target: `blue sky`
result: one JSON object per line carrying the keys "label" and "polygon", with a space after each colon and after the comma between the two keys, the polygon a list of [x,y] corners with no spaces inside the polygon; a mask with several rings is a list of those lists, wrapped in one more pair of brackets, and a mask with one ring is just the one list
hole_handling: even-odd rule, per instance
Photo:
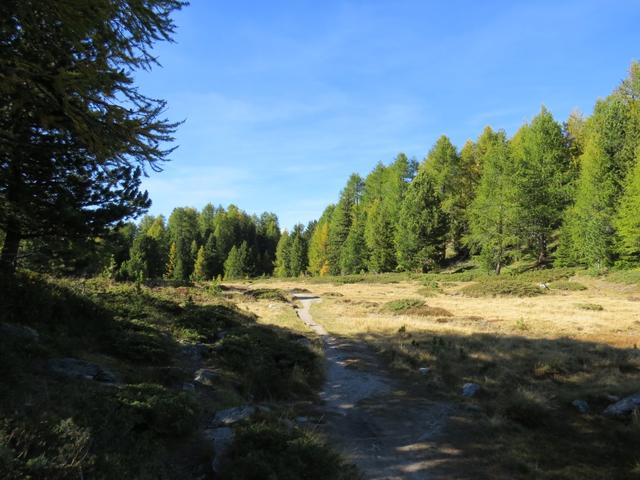
{"label": "blue sky", "polygon": [[596,98],[606,96],[625,76],[631,60],[640,58],[640,4],[636,1],[532,1],[528,2],[444,1],[225,1],[192,0],[191,5],[176,15],[176,43],[159,45],[155,51],[163,67],[137,76],[143,93],[168,100],[168,118],[185,121],[177,133],[177,149],[162,173],[150,175],[143,183],[154,203],[149,213],[168,215],[174,206],[237,205],[250,213],[274,211],[284,227],[317,218],[327,204],[335,201],[350,172],[368,173],[378,161],[390,162],[399,151],[422,160],[439,135],[446,133],[459,148],[467,138],[475,139],[486,124],[513,134],[520,124],[531,119],[543,104],[562,122],[574,108],[589,114]]}

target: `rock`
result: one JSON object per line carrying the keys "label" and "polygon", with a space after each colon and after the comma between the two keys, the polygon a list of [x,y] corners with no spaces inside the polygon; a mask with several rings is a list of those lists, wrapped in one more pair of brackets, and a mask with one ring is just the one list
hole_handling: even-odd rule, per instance
{"label": "rock", "polygon": [[309,420],[308,417],[304,416],[299,416],[295,418],[295,420],[296,422],[301,424],[306,423],[308,423]]}
{"label": "rock", "polygon": [[425,376],[429,374],[431,370],[431,368],[427,367],[420,367],[419,369],[419,373],[423,376]]}
{"label": "rock", "polygon": [[588,414],[590,410],[590,406],[585,400],[577,399],[571,402],[572,406],[574,406],[578,412],[582,414]]}
{"label": "rock", "polygon": [[223,410],[217,412],[212,423],[213,426],[228,426],[248,418],[255,413],[256,409],[252,406],[246,405],[245,406],[241,406]]}
{"label": "rock", "polygon": [[24,325],[20,325],[8,323],[0,323],[0,335],[10,337],[12,337],[17,340],[23,340],[33,342],[37,342],[39,339],[39,333],[34,329],[30,327]]}
{"label": "rock", "polygon": [[103,368],[99,365],[75,358],[68,357],[49,360],[48,365],[49,370],[56,374],[69,378],[84,379],[107,383],[116,383],[116,376],[108,370]]}
{"label": "rock", "polygon": [[607,394],[606,394],[602,397],[606,400],[610,402],[618,402],[620,399],[620,397],[615,395]]}
{"label": "rock", "polygon": [[632,413],[636,409],[640,409],[640,392],[633,395],[628,396],[607,407],[604,411],[603,414],[607,416],[621,416],[626,415]]}
{"label": "rock", "polygon": [[221,427],[219,428],[209,429],[204,431],[205,437],[212,443],[213,451],[212,470],[213,468],[214,473],[219,474],[222,461],[233,441],[235,436],[234,431],[228,427]]}
{"label": "rock", "polygon": [[181,355],[193,361],[199,361],[209,353],[209,345],[202,343],[194,343],[196,344],[189,343],[181,346]]}
{"label": "rock", "polygon": [[212,386],[218,382],[220,378],[219,373],[212,369],[202,368],[195,372],[194,382],[207,386]]}
{"label": "rock", "polygon": [[194,383],[186,382],[184,382],[182,388],[183,392],[184,391],[192,392],[195,391],[195,387]]}
{"label": "rock", "polygon": [[463,385],[462,390],[462,395],[466,397],[472,397],[476,395],[479,391],[481,387],[478,384],[474,383],[467,383]]}

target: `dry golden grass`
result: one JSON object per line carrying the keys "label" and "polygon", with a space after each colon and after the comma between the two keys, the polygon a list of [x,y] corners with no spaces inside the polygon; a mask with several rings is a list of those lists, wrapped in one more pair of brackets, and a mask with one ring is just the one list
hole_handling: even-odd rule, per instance
{"label": "dry golden grass", "polygon": [[[400,281],[396,283],[353,283],[349,284],[307,283],[302,285],[324,299],[312,307],[313,318],[334,335],[358,338],[373,345],[390,364],[415,376],[415,382],[427,382],[434,394],[447,396],[460,403],[460,387],[468,381],[482,384],[482,395],[465,402],[474,403],[481,411],[475,420],[499,446],[495,462],[513,478],[629,478],[640,459],[640,429],[631,421],[616,421],[598,415],[611,401],[609,395],[621,396],[637,391],[640,384],[640,290],[639,284],[622,284],[585,276],[573,278],[587,289],[572,291],[552,289],[536,297],[466,297],[459,292],[467,283],[437,281],[436,289],[430,286],[429,298],[423,295],[425,286],[418,281]],[[264,321],[291,329],[301,329],[290,315],[264,305],[246,305]],[[451,316],[421,315],[418,308],[401,313],[385,310],[384,305],[392,301],[424,298],[426,308],[450,312]],[[301,287],[301,281],[271,281],[252,283],[251,288],[267,287],[288,290]],[[587,399],[594,415],[580,415],[570,403],[577,399]],[[431,374],[424,379],[416,371],[423,366],[431,367]],[[603,310],[585,310],[583,305],[601,305]]]}

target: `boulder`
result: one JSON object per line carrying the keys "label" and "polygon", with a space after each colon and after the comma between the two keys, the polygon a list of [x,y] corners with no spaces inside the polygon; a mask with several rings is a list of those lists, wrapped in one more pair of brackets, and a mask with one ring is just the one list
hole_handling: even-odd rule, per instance
{"label": "boulder", "polygon": [[182,390],[187,392],[191,392],[195,391],[195,387],[194,383],[186,382],[184,382],[182,388]]}
{"label": "boulder", "polygon": [[209,345],[202,343],[188,343],[182,345],[180,353],[184,357],[195,362],[199,361],[209,353]]}
{"label": "boulder", "polygon": [[219,373],[212,369],[207,368],[203,368],[196,371],[194,378],[194,382],[207,386],[212,386],[219,381],[220,377]]}
{"label": "boulder", "polygon": [[52,359],[48,361],[48,367],[50,371],[58,375],[69,378],[84,379],[107,383],[116,383],[116,376],[108,370],[96,364],[75,358],[68,357],[62,358]]}
{"label": "boulder", "polygon": [[213,426],[227,426],[232,425],[240,421],[248,418],[254,414],[256,410],[254,406],[244,405],[219,411],[216,413],[212,423]]}
{"label": "boulder", "polygon": [[466,397],[472,397],[476,395],[480,390],[481,386],[475,383],[467,383],[463,385],[462,390],[462,395]]}
{"label": "boulder", "polygon": [[234,431],[229,427],[222,427],[218,428],[208,429],[204,431],[204,436],[211,442],[213,449],[213,458],[211,466],[214,473],[219,474],[223,458],[227,452],[233,441],[235,436]]}
{"label": "boulder", "polygon": [[16,340],[20,340],[32,342],[37,342],[39,339],[39,333],[34,329],[28,326],[9,323],[0,323],[0,335],[8,337],[11,337]]}
{"label": "boulder", "polygon": [[604,411],[603,414],[607,416],[621,416],[626,415],[632,413],[636,409],[640,409],[640,392],[633,395],[628,396],[607,407]]}
{"label": "boulder", "polygon": [[582,414],[588,414],[590,410],[590,406],[585,400],[577,399],[571,402],[572,405],[578,412]]}
{"label": "boulder", "polygon": [[430,367],[420,367],[419,370],[420,375],[425,376],[429,374],[431,370]]}

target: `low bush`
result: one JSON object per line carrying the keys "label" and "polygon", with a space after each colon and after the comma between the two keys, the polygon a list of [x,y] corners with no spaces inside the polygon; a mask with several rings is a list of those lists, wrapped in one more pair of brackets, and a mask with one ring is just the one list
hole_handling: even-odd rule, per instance
{"label": "low bush", "polygon": [[601,305],[592,303],[578,303],[580,304],[576,304],[576,307],[582,310],[595,311],[603,311],[604,309],[605,308]]}
{"label": "low bush", "polygon": [[554,290],[571,291],[582,291],[587,290],[587,287],[579,282],[566,280],[561,280],[553,282],[550,286],[550,289]]}
{"label": "low bush", "polygon": [[610,273],[606,278],[607,280],[615,283],[634,284],[640,284],[640,270],[635,269],[633,270],[621,270]]}
{"label": "low bush", "polygon": [[262,480],[266,479],[293,480],[305,479],[310,480],[356,480],[361,478],[354,467],[348,464],[314,433],[295,428],[289,428],[275,421],[264,420],[238,428],[221,476],[223,480]]}
{"label": "low bush", "polygon": [[413,298],[407,298],[405,299],[401,299],[390,301],[384,304],[382,308],[384,310],[396,314],[402,314],[411,309],[424,306],[425,304],[424,300]]}
{"label": "low bush", "polygon": [[289,298],[287,294],[282,290],[278,289],[261,288],[259,289],[247,290],[244,294],[250,297],[260,300],[270,300],[275,301],[288,302]]}
{"label": "low bush", "polygon": [[503,296],[530,297],[543,294],[544,290],[537,285],[531,282],[513,278],[493,277],[468,285],[462,288],[460,292],[465,295],[471,297],[488,297]]}
{"label": "low bush", "polygon": [[257,399],[272,399],[285,398],[297,395],[307,395],[321,383],[322,371],[317,354],[305,347],[265,327],[255,326],[229,332],[221,342],[219,347],[216,351],[223,363],[231,370],[240,376],[247,392]]}

